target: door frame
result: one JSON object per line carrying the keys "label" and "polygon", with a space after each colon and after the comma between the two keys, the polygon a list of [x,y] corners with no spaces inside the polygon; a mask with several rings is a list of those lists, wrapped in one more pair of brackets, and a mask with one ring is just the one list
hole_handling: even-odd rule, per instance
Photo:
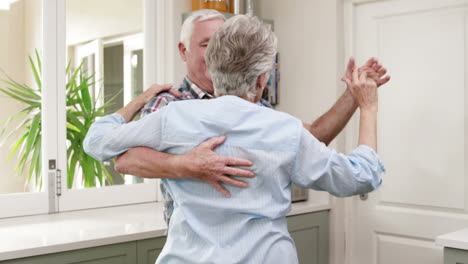
{"label": "door frame", "polygon": [[[355,55],[355,51],[354,38],[353,38],[355,31],[355,7],[361,4],[365,4],[386,1],[384,0],[343,0],[343,28],[344,58],[348,58]],[[345,221],[344,226],[345,237],[344,238],[344,245],[345,251],[343,264],[350,264],[352,260],[352,256],[353,252],[351,251],[353,242],[356,235],[354,227],[355,219],[353,219],[353,212],[355,204],[356,203],[360,202],[359,196],[354,196],[343,200],[343,213]],[[359,126],[357,115],[355,113],[344,130],[344,138],[343,140],[344,152],[348,152],[354,149],[356,146],[352,145],[355,135],[358,130]]]}

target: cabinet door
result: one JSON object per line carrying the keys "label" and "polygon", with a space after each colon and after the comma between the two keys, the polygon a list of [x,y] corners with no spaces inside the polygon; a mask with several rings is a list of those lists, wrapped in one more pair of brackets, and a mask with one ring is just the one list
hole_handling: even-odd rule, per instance
{"label": "cabinet door", "polygon": [[450,248],[444,248],[444,263],[447,264],[468,264],[468,251],[458,249]]}
{"label": "cabinet door", "polygon": [[73,264],[78,264],[82,263],[91,264],[136,264],[136,242],[127,242],[129,243],[124,243],[77,250],[33,257],[0,262],[2,264]]}
{"label": "cabinet door", "polygon": [[299,263],[304,264],[328,264],[329,222],[329,211],[322,211],[320,212],[292,216],[288,217],[288,228],[292,238],[294,239],[298,253]]}
{"label": "cabinet door", "polygon": [[161,237],[157,238],[153,238],[144,240],[137,241],[137,256],[138,260],[137,263],[140,264],[154,264],[157,258],[161,252],[164,245],[166,241],[166,237]]}

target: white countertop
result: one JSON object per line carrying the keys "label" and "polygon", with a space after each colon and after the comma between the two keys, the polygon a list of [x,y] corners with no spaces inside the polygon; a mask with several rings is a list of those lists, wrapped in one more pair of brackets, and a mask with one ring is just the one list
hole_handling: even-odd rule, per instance
{"label": "white countertop", "polygon": [[[95,209],[34,216],[0,219],[0,261],[5,260],[60,252],[92,247],[165,236],[166,227],[162,213],[162,203],[148,203],[142,204]],[[291,212],[287,215],[294,215],[330,209],[329,205],[314,203],[310,201],[293,203]]]}
{"label": "white countertop", "polygon": [[468,228],[446,234],[438,236],[436,239],[436,244],[440,246],[453,248],[465,250],[468,250]]}

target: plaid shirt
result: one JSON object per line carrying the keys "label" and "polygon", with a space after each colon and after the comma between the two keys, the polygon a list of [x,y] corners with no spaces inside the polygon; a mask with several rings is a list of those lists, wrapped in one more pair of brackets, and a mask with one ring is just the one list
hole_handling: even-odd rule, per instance
{"label": "plaid shirt", "polygon": [[[196,99],[209,99],[214,98],[213,96],[197,86],[197,85],[193,83],[186,76],[181,85],[177,90],[182,93],[182,97],[178,98],[169,93],[165,92],[158,95],[143,107],[140,114],[140,117],[143,117],[162,108],[170,103],[174,101]],[[165,200],[164,205],[164,219],[169,227],[170,218],[172,214],[173,210],[173,199],[167,191],[162,182],[160,185],[160,189]],[[261,99],[257,104],[267,107],[272,108],[271,104],[267,100]]]}

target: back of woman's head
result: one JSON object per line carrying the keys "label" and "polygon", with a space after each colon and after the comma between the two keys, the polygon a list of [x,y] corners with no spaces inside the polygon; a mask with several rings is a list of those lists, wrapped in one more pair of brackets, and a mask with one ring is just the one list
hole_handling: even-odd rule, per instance
{"label": "back of woman's head", "polygon": [[207,48],[205,56],[207,66],[212,78],[216,96],[227,95],[246,96],[249,98],[254,98],[257,78],[262,74],[270,71],[274,64],[274,59],[276,52],[277,39],[270,26],[261,22],[258,18],[244,15],[238,15],[224,22],[222,27],[218,29],[212,37]]}

